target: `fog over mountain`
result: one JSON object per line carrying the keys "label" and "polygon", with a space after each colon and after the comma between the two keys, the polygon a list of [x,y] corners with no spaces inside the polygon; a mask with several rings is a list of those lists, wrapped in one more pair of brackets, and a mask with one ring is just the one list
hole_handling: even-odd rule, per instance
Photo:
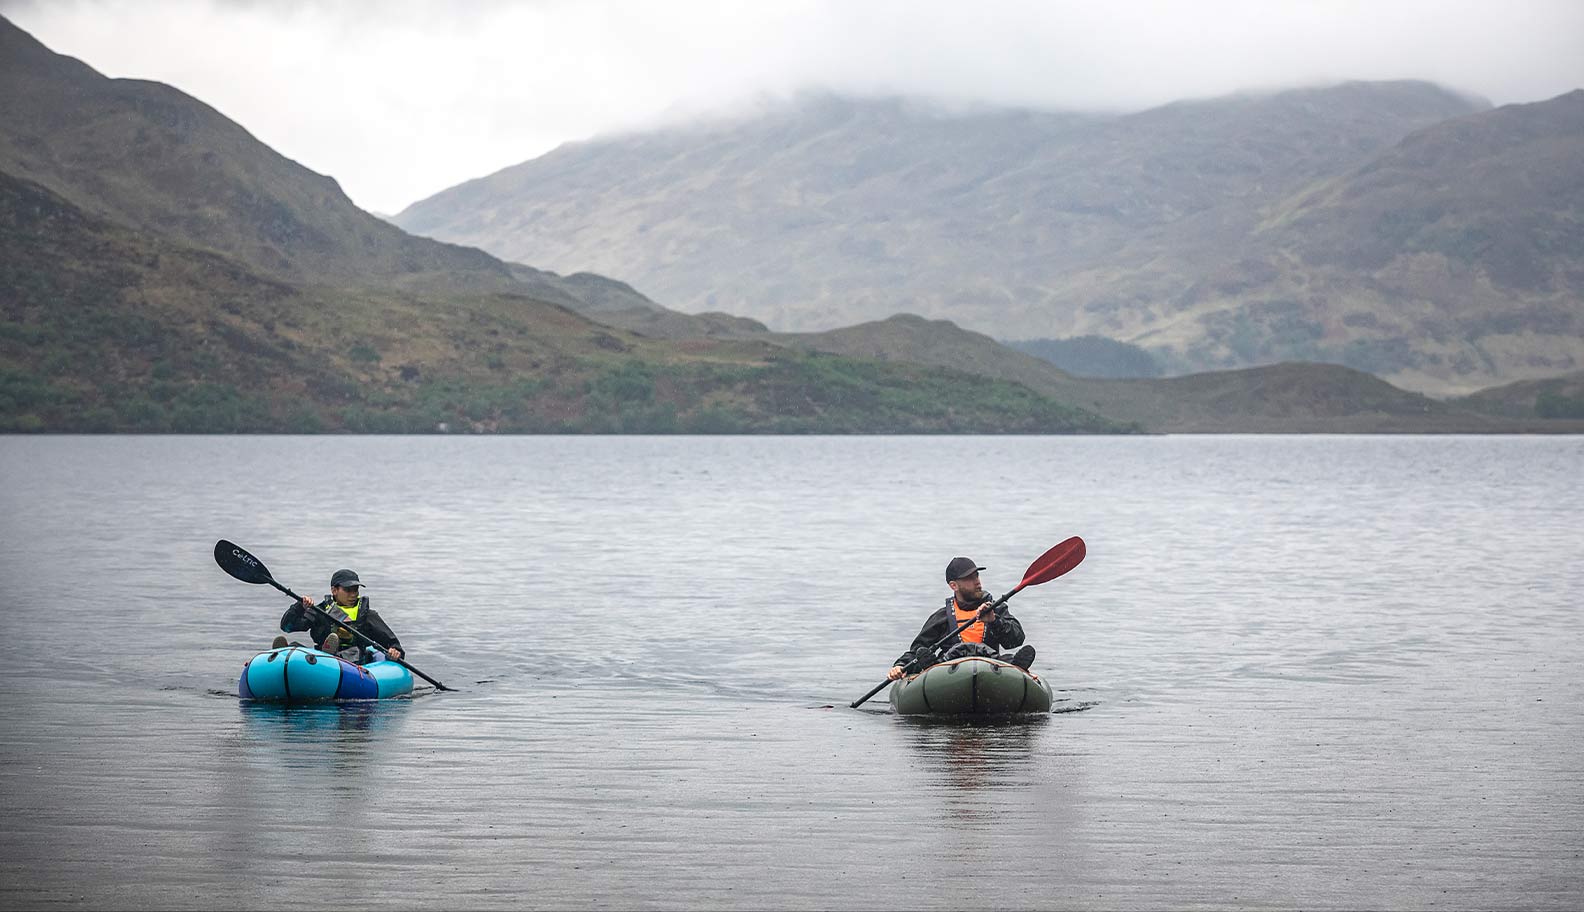
{"label": "fog over mountain", "polygon": [[84,60],[109,76],[159,80],[203,99],[289,158],[337,179],[355,203],[389,213],[455,184],[542,154],[566,142],[665,126],[763,98],[784,100],[806,90],[859,98],[901,96],[1049,111],[1134,112],[1181,100],[1367,80],[1423,79],[1502,104],[1543,100],[1584,84],[1584,5],[1573,0],[1265,2],[1261,0],[1118,0],[1101,4],[1076,0],[769,0],[724,4],[708,0],[579,0],[575,3],[495,0],[474,3],[188,0],[0,0],[0,10],[51,47]]}

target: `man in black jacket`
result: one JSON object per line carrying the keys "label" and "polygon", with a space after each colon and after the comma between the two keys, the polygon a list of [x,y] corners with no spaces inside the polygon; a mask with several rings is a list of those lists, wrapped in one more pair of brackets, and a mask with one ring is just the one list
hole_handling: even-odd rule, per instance
{"label": "man in black jacket", "polygon": [[[1024,645],[1024,633],[1019,621],[1012,616],[1005,605],[992,612],[990,605],[994,598],[981,587],[979,572],[984,569],[967,557],[956,557],[949,562],[944,575],[954,595],[929,617],[908,651],[898,658],[888,673],[888,679],[895,680],[906,674],[919,672],[937,661],[975,655],[999,658],[999,649],[1022,646],[1010,661],[1025,670],[1031,665],[1035,652],[1032,646]],[[945,654],[938,660],[930,647],[971,619],[973,623],[944,643]]]}
{"label": "man in black jacket", "polygon": [[[331,579],[331,592],[317,606],[307,597],[287,610],[281,620],[280,628],[286,632],[309,631],[314,642],[324,651],[355,663],[364,657],[363,649],[351,632],[352,628],[375,642],[391,657],[399,659],[404,654],[397,637],[361,593],[361,583],[357,574],[349,568],[335,571]],[[283,637],[277,637],[276,649],[285,645]],[[327,612],[335,621],[326,617]]]}

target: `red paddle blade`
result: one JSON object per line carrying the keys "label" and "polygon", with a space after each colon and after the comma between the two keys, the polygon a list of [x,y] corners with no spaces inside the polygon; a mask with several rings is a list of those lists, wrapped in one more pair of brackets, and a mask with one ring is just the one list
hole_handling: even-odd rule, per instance
{"label": "red paddle blade", "polygon": [[1028,568],[1018,588],[1022,588],[1043,583],[1059,577],[1075,568],[1084,559],[1086,552],[1085,544],[1080,537],[1074,536],[1054,546],[1032,563]]}

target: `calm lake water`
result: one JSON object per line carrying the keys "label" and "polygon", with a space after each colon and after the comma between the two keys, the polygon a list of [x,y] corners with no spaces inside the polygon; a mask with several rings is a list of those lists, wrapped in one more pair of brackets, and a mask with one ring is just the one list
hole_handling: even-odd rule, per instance
{"label": "calm lake water", "polygon": [[[0,437],[0,523],[0,907],[345,908],[1580,908],[1584,899],[1584,439],[1499,437],[798,438]],[[925,724],[892,716],[883,696],[852,710],[947,592],[941,572],[952,555],[973,556],[998,594],[1048,547],[1075,533],[1089,544],[1079,569],[1013,599],[1061,711],[999,725]],[[242,662],[268,645],[287,599],[227,577],[210,557],[219,537],[248,547],[289,588],[321,595],[334,568],[354,567],[422,670],[458,690],[377,704],[285,710],[242,703],[234,694]]]}

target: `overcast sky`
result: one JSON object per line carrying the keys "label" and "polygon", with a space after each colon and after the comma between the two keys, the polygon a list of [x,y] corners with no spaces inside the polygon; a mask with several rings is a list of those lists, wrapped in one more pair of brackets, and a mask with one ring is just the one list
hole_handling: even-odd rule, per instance
{"label": "overcast sky", "polygon": [[743,101],[816,88],[863,94],[894,93],[1047,108],[1137,109],[1182,98],[1355,79],[1423,78],[1502,103],[1543,100],[1584,85],[1584,0],[1187,0],[1152,2],[1117,0],[748,0],[742,2],[583,0],[421,2],[410,0],[0,0],[0,12],[56,51],[80,58],[106,75],[165,81],[212,105],[285,155],[336,179],[357,204],[387,214],[449,186],[543,154],[564,141],[649,125]]}

